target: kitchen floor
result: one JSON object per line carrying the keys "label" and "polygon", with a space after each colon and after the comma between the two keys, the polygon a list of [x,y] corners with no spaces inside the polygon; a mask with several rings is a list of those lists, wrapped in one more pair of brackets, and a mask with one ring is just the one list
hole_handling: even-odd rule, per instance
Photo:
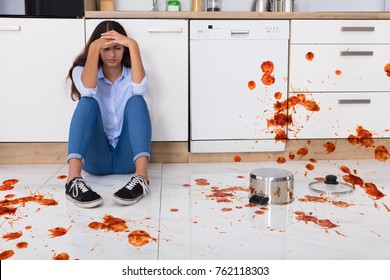
{"label": "kitchen floor", "polygon": [[[322,161],[294,160],[281,164],[272,161],[248,163],[242,162],[173,164],[151,164],[149,169],[151,193],[136,205],[124,207],[116,205],[112,200],[112,194],[126,183],[129,175],[92,176],[84,173],[84,178],[104,199],[103,205],[93,209],[80,209],[65,198],[64,190],[68,165],[0,165],[1,224],[0,259],[28,260],[73,259],[96,260],[184,260],[265,259],[272,260],[295,259],[333,260],[344,259],[359,259],[390,260],[390,163],[373,160],[346,160]],[[286,169],[294,173],[294,201],[287,205],[275,205],[261,206],[248,204],[249,175],[252,170],[266,167]],[[309,189],[309,183],[334,173],[344,183],[343,176],[349,181],[357,182],[354,193],[330,197],[322,196]]]}

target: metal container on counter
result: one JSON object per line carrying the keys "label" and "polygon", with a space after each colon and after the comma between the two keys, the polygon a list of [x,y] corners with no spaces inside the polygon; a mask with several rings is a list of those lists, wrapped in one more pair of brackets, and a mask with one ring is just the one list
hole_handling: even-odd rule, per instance
{"label": "metal container on counter", "polygon": [[251,11],[258,12],[266,12],[270,11],[270,0],[253,0],[252,3],[251,7]]}
{"label": "metal container on counter", "polygon": [[296,0],[271,0],[271,11],[274,12],[293,12],[294,10],[294,1]]}
{"label": "metal container on counter", "polygon": [[250,174],[250,189],[249,202],[261,205],[270,204],[287,204],[293,201],[294,197],[293,195],[294,189],[294,176],[290,171],[282,169],[271,168],[254,169]]}

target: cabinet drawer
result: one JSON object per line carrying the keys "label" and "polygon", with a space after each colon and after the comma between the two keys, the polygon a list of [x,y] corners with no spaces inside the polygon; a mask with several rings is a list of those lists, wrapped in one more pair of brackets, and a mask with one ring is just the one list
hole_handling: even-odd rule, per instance
{"label": "cabinet drawer", "polygon": [[[390,90],[390,77],[385,70],[385,66],[390,63],[390,45],[292,45],[290,51],[290,90],[308,90],[309,92],[330,91],[386,91]],[[312,57],[312,60],[309,59],[309,53]]]}
{"label": "cabinet drawer", "polygon": [[359,125],[372,133],[374,138],[390,137],[390,113],[388,109],[388,105],[390,101],[390,92],[377,92],[375,93],[316,93],[309,96],[320,106],[320,110],[316,112],[309,112],[302,108],[296,108],[296,112],[292,114],[293,125],[289,127],[288,137],[292,139],[296,138],[301,139],[314,138],[319,139],[346,138],[350,135],[357,135],[356,129]]}
{"label": "cabinet drawer", "polygon": [[389,31],[390,27],[390,21],[386,20],[293,20],[291,23],[291,44],[317,44],[326,43],[330,44],[335,43],[348,43],[346,44],[360,43],[364,44],[369,43],[389,43],[390,41]]}

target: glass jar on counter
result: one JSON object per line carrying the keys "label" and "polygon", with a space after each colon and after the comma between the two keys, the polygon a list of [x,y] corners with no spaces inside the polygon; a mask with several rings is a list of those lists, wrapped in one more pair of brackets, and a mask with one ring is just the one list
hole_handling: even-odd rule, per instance
{"label": "glass jar on counter", "polygon": [[212,11],[216,12],[221,11],[221,8],[222,0],[207,0],[207,11]]}

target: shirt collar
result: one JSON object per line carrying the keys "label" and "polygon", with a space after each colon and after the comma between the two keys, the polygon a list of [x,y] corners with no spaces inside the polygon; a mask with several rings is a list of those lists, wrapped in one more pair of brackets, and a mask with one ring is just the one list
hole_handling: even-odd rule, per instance
{"label": "shirt collar", "polygon": [[[122,69],[122,73],[120,77],[117,79],[119,80],[124,78],[127,74],[129,70],[127,67],[123,66]],[[107,80],[106,79],[104,76],[104,74],[101,66],[99,66],[98,71],[98,79],[103,79]]]}

